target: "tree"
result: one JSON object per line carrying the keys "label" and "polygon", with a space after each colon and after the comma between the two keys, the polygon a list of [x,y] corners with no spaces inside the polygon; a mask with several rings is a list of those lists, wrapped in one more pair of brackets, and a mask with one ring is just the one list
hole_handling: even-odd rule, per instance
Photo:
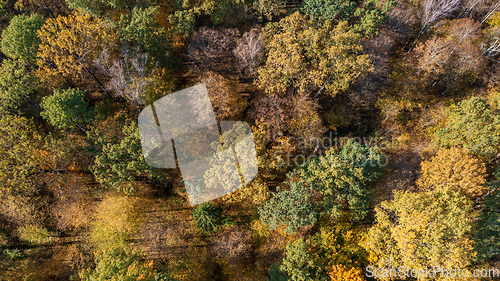
{"label": "tree", "polygon": [[58,89],[54,89],[54,93],[50,96],[45,97],[40,105],[44,110],[39,114],[52,125],[57,127],[60,129],[75,128],[76,125],[81,128],[80,125],[89,122],[92,118],[93,113],[84,99],[84,91],[70,88],[65,90]]}
{"label": "tree", "polygon": [[246,99],[240,93],[233,89],[233,87],[228,80],[221,75],[214,72],[206,72],[199,78],[199,82],[206,85],[215,116],[216,120],[223,120],[228,118],[237,116],[243,112],[248,103]]}
{"label": "tree", "polygon": [[330,270],[329,271],[329,276],[331,280],[332,281],[361,281],[365,280],[363,277],[362,269],[350,268],[340,265],[335,265],[337,266],[332,266]]}
{"label": "tree", "polygon": [[375,224],[369,231],[363,246],[372,253],[375,266],[381,268],[397,268],[401,266],[412,269],[424,268],[430,264],[447,269],[458,268],[464,268],[472,264],[476,255],[473,246],[472,234],[477,214],[473,212],[472,202],[458,192],[450,189],[444,189],[432,191],[417,193],[399,191],[394,193],[394,199],[389,202],[385,201],[375,208]]}
{"label": "tree", "polygon": [[305,241],[301,239],[299,239],[294,242],[291,242],[286,246],[285,257],[283,260],[280,270],[285,273],[289,276],[289,280],[296,281],[313,281],[326,280],[327,276],[326,269],[315,263],[309,251],[309,247]]}
{"label": "tree", "polygon": [[29,224],[17,228],[16,231],[18,234],[20,240],[27,242],[31,244],[36,245],[51,243],[56,240],[55,233],[51,233],[45,228],[39,225],[33,224]]}
{"label": "tree", "polygon": [[195,221],[197,227],[201,230],[207,234],[212,234],[218,231],[222,224],[222,220],[221,216],[222,214],[222,210],[220,207],[216,206],[211,202],[207,202],[198,205],[194,208],[192,214]]}
{"label": "tree", "polygon": [[96,17],[100,17],[100,16],[104,9],[118,10],[122,11],[126,9],[130,12],[130,8],[127,0],[99,0],[95,1],[87,0],[65,0],[69,8],[73,10],[80,10],[92,16]]}
{"label": "tree", "polygon": [[397,5],[397,1],[386,1],[382,4],[379,0],[368,0],[364,2],[363,7],[357,8],[353,16],[359,16],[359,24],[354,25],[354,30],[359,32],[363,34],[367,37],[373,37],[379,34],[378,27],[382,24],[388,19],[387,12],[393,7]]}
{"label": "tree", "polygon": [[109,194],[108,192],[96,206],[90,230],[90,240],[96,252],[107,251],[112,251],[115,249],[126,249],[131,245],[131,240],[141,227],[144,219],[138,209],[138,202],[136,197],[122,194]]}
{"label": "tree", "polygon": [[427,28],[439,19],[450,15],[456,10],[460,7],[461,1],[457,0],[425,0],[423,4],[423,13],[421,19],[422,27],[419,36],[425,32]]}
{"label": "tree", "polygon": [[146,163],[143,156],[138,126],[135,122],[131,122],[123,127],[122,131],[123,135],[121,140],[117,140],[115,135],[114,139],[110,136],[102,135],[99,129],[88,132],[88,138],[92,144],[91,151],[95,156],[94,165],[90,166],[90,170],[98,182],[104,185],[104,187],[111,187],[127,193],[134,191],[133,184],[137,177],[144,177],[150,179],[155,179],[159,176],[158,172],[148,165]]}
{"label": "tree", "polygon": [[270,21],[275,17],[280,15],[281,11],[285,8],[285,6],[288,2],[288,0],[257,0],[253,2],[253,7],[260,18],[262,22],[262,20],[266,19]]}
{"label": "tree", "polygon": [[466,83],[470,83],[478,78],[478,74],[482,69],[485,63],[485,60],[477,43],[476,43],[481,33],[481,24],[470,19],[457,19],[449,21],[443,21],[442,25],[438,31],[439,35],[435,35],[426,41],[421,43],[416,46],[415,51],[417,58],[417,67],[420,73],[424,75],[424,80],[430,81],[427,84],[443,84],[448,88],[458,87]]}
{"label": "tree", "polygon": [[347,20],[353,15],[355,11],[356,3],[351,1],[331,0],[304,0],[301,5],[300,10],[304,13],[309,15],[312,19],[318,23],[322,23],[328,20],[336,19],[337,20]]}
{"label": "tree", "polygon": [[359,245],[363,238],[366,232],[364,229],[358,229],[348,222],[344,221],[340,221],[333,225],[327,225],[321,228],[320,231],[309,237],[306,242],[309,246],[311,256],[316,264],[322,266],[330,271],[338,270],[339,272],[346,271],[356,271],[357,268],[361,268],[367,264],[368,252]]}
{"label": "tree", "polygon": [[128,45],[124,45],[121,50],[120,58],[113,60],[108,50],[103,50],[100,55],[97,61],[97,65],[111,78],[106,88],[113,92],[115,96],[124,98],[139,110],[143,108],[146,93],[152,85],[159,82],[156,76],[157,63],[151,61],[149,54],[141,52],[138,46],[132,50]]}
{"label": "tree", "polygon": [[341,91],[345,90],[358,78],[372,69],[371,62],[367,55],[361,55],[362,47],[357,44],[360,36],[349,29],[347,22],[341,22],[335,26],[329,21],[319,27],[306,20],[300,13],[296,12],[277,23],[270,23],[264,28],[262,36],[265,47],[268,52],[265,65],[259,69],[259,78],[256,85],[269,94],[283,94],[288,91],[309,94],[312,90],[317,92],[316,96],[326,90],[329,95],[334,96]]}
{"label": "tree", "polygon": [[56,18],[56,16],[68,13],[67,1],[59,0],[17,0],[13,8],[21,13],[28,14],[35,12],[44,17],[49,17]]}
{"label": "tree", "polygon": [[292,235],[298,228],[308,225],[315,225],[317,213],[314,207],[314,205],[310,200],[312,196],[312,190],[307,186],[301,183],[289,181],[285,183],[289,186],[289,189],[283,189],[277,186],[277,191],[271,199],[263,203],[259,208],[259,213],[261,221],[265,224],[268,225],[271,230],[275,230],[286,227],[285,233]]}
{"label": "tree", "polygon": [[136,252],[126,249],[115,248],[110,250],[102,251],[95,254],[95,263],[96,265],[94,269],[86,269],[80,272],[79,275],[80,279],[84,281],[133,281],[137,280],[152,281],[174,281],[175,279],[171,278],[169,274],[159,273],[153,269],[152,263],[146,263],[141,261],[141,256]]}
{"label": "tree", "polygon": [[365,186],[365,182],[373,180],[381,174],[380,169],[384,164],[383,157],[380,153],[379,148],[375,146],[370,148],[359,144],[351,138],[342,148],[340,152],[335,152],[334,146],[327,151],[325,156],[317,157],[310,157],[310,160],[297,168],[292,172],[292,177],[296,176],[302,181],[306,183],[314,190],[319,191],[322,195],[321,208],[323,213],[335,218],[339,218],[344,210],[349,210],[351,216],[354,221],[362,220],[368,214],[369,191]]}
{"label": "tree", "polygon": [[263,58],[264,52],[262,44],[259,37],[259,33],[255,28],[249,31],[244,33],[241,39],[239,39],[236,47],[233,51],[234,55],[238,58],[239,62],[239,68],[241,73],[245,73],[251,77],[256,77],[257,73],[257,68]]}
{"label": "tree", "polygon": [[440,149],[434,157],[429,161],[425,161],[421,163],[422,174],[417,183],[420,188],[428,191],[443,188],[452,189],[470,197],[475,198],[482,195],[488,189],[485,185],[486,181],[486,168],[483,162],[475,158],[465,150],[454,147],[448,149]]}
{"label": "tree", "polygon": [[15,60],[20,59],[30,62],[35,60],[37,53],[40,40],[37,36],[37,31],[40,30],[44,23],[44,18],[35,14],[30,15],[32,16],[20,15],[15,16],[10,22],[9,25],[2,33],[1,49],[4,54]]}
{"label": "tree", "polygon": [[18,193],[29,193],[37,190],[41,187],[38,176],[41,171],[36,151],[42,148],[42,141],[41,136],[37,134],[31,121],[23,117],[17,117],[10,115],[4,115],[0,120],[0,177],[1,189],[3,193],[7,193],[11,192]]}
{"label": "tree", "polygon": [[115,36],[104,21],[94,18],[87,14],[79,12],[65,16],[60,16],[55,19],[48,19],[42,29],[37,32],[41,42],[40,42],[37,62],[44,77],[53,85],[57,85],[63,82],[69,82],[75,86],[81,84],[86,87],[89,79],[97,83],[101,89],[105,91],[102,81],[98,77],[97,69],[95,66],[95,62],[102,50],[112,48],[116,40]]}
{"label": "tree", "polygon": [[118,35],[122,41],[139,47],[146,52],[154,56],[154,58],[165,63],[170,58],[170,54],[168,50],[170,41],[165,30],[155,19],[158,11],[158,7],[152,6],[145,8],[137,6],[132,9],[131,15],[122,15],[116,27]]}
{"label": "tree", "polygon": [[443,128],[438,129],[435,134],[435,144],[439,147],[449,147],[454,146],[466,149],[488,161],[497,155],[500,148],[500,115],[493,113],[490,106],[484,98],[473,97],[462,101],[455,105],[450,106],[446,113],[446,123]]}
{"label": "tree", "polygon": [[272,264],[268,273],[268,274],[270,278],[268,279],[265,280],[267,281],[288,281],[289,279],[289,278],[286,274],[282,272],[280,268],[280,264],[276,263]]}
{"label": "tree", "polygon": [[195,14],[190,10],[179,10],[181,11],[176,11],[168,16],[168,20],[171,25],[170,29],[168,31],[175,34],[179,35],[181,38],[186,39],[190,36],[195,20]]}
{"label": "tree", "polygon": [[490,182],[491,187],[490,191],[484,198],[484,202],[481,207],[480,215],[474,237],[475,244],[475,248],[478,254],[477,259],[479,263],[492,258],[496,255],[500,255],[500,247],[498,243],[498,238],[500,234],[500,190],[498,189],[500,186],[500,170],[497,170],[496,175],[496,181],[491,183]]}
{"label": "tree", "polygon": [[317,101],[304,94],[300,94],[296,95],[292,95],[286,98],[286,108],[288,119],[286,123],[287,130],[292,135],[298,138],[320,138],[326,130],[318,113],[317,110],[320,107]]}
{"label": "tree", "polygon": [[[187,0],[181,0],[176,2],[176,6],[179,10],[169,17],[170,22],[175,25],[174,30],[179,31],[185,31],[181,33],[187,34],[189,33],[188,29],[192,28],[194,19],[197,16],[208,16],[214,25],[218,25],[224,22],[225,23],[233,22],[236,20],[241,20],[241,18],[245,18],[245,14],[248,13],[248,9],[245,4],[245,1],[241,0],[193,0],[195,1]],[[183,19],[187,19],[187,22],[183,23]]]}
{"label": "tree", "polygon": [[200,27],[193,35],[186,51],[186,58],[194,64],[191,71],[195,74],[202,73],[209,71],[214,71],[220,73],[234,73],[233,67],[235,58],[230,52],[236,47],[236,40],[239,35],[239,31],[235,28],[214,29],[206,27]]}
{"label": "tree", "polygon": [[20,60],[15,60],[7,59],[2,62],[0,69],[0,114],[8,114],[19,113],[21,107],[27,103],[34,104],[31,100],[38,81],[38,79],[30,74],[26,64]]}

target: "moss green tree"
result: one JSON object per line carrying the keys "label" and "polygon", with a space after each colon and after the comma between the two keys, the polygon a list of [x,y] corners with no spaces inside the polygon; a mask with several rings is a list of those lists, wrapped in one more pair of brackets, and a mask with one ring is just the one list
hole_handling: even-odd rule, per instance
{"label": "moss green tree", "polygon": [[143,156],[138,125],[134,122],[123,126],[121,139],[114,137],[102,135],[99,130],[95,130],[88,132],[88,138],[91,143],[90,152],[94,154],[95,158],[94,163],[90,168],[97,181],[102,184],[107,188],[109,187],[117,189],[119,191],[134,192],[134,181],[140,177],[152,179],[156,179],[159,175],[158,172],[148,165],[146,163]]}
{"label": "moss green tree", "polygon": [[59,89],[55,89],[52,95],[45,97],[40,105],[45,110],[39,114],[50,123],[60,129],[75,128],[76,126],[80,127],[91,120],[93,114],[92,109],[89,108],[87,103],[84,98],[84,91],[70,88],[65,90]]}
{"label": "moss green tree", "polygon": [[328,20],[336,19],[337,20],[347,20],[355,13],[356,2],[349,1],[335,0],[304,0],[301,5],[300,10],[305,14],[309,15],[312,19],[318,23],[322,23]]}
{"label": "moss green tree", "polygon": [[17,228],[16,231],[20,240],[27,242],[33,245],[37,245],[50,243],[56,241],[55,234],[50,232],[44,227],[39,225],[33,224],[29,224]]}
{"label": "moss green tree", "polygon": [[207,202],[198,205],[194,208],[192,214],[197,227],[204,232],[208,234],[212,234],[218,231],[222,224],[222,209],[211,202]]}
{"label": "moss green tree", "polygon": [[21,117],[17,117],[10,115],[4,115],[0,120],[0,185],[2,192],[6,193],[11,192],[27,193],[37,191],[41,186],[38,176],[42,171],[39,164],[37,152],[43,146],[41,136],[37,133],[31,120]]}
{"label": "moss green tree", "polygon": [[500,237],[500,168],[494,173],[495,179],[488,184],[490,190],[481,200],[479,205],[481,214],[478,220],[474,238],[476,250],[478,254],[476,259],[481,263],[488,259],[500,254],[500,246],[498,242],[498,237]]}
{"label": "moss green tree", "polygon": [[367,37],[373,37],[379,34],[379,26],[385,22],[388,18],[387,13],[392,7],[396,6],[397,2],[392,0],[387,1],[383,2],[379,0],[368,0],[364,2],[363,6],[356,9],[354,16],[359,17],[359,23],[355,24],[353,27],[354,30],[363,34]]}
{"label": "moss green tree", "polygon": [[0,69],[0,114],[12,114],[19,113],[22,106],[26,104],[31,104],[38,106],[33,102],[34,98],[33,96],[38,80],[37,78],[32,75],[24,62],[20,60],[15,60],[7,59],[2,62]]}
{"label": "moss green tree", "polygon": [[338,21],[344,21],[351,20],[355,22],[352,26],[353,30],[367,37],[373,37],[378,35],[380,25],[384,23],[388,18],[387,13],[390,8],[394,7],[397,3],[396,1],[388,1],[382,2],[378,0],[372,0],[364,1],[361,7],[356,7],[356,2],[352,1],[332,0],[306,0],[302,2],[300,9],[303,13],[308,15],[318,24],[322,24],[327,21],[331,20]]}
{"label": "moss green tree", "polygon": [[286,182],[289,188],[287,189],[282,189],[277,186],[277,191],[271,199],[263,203],[259,208],[259,212],[260,218],[264,224],[268,225],[271,230],[276,230],[281,228],[285,228],[285,233],[292,234],[300,227],[308,225],[314,225],[316,222],[317,212],[314,205],[310,200],[313,194],[312,190],[302,182],[297,182],[290,181]]}
{"label": "moss green tree", "polygon": [[79,10],[83,11],[88,14],[95,17],[99,17],[107,10],[122,11],[120,12],[126,11],[130,11],[131,8],[129,2],[134,2],[136,1],[122,0],[99,0],[95,1],[87,0],[65,0],[69,8],[73,10]]}
{"label": "moss green tree", "polygon": [[288,2],[288,0],[255,0],[253,3],[253,7],[260,18],[262,20],[266,19],[270,21],[274,18],[280,15],[282,10],[286,7],[285,6]]}
{"label": "moss green tree", "polygon": [[37,31],[44,25],[44,18],[33,13],[31,16],[23,15],[17,15],[10,21],[9,25],[2,33],[1,49],[4,54],[13,59],[21,59],[30,62],[35,60],[38,49],[39,41],[40,41],[37,35]]}
{"label": "moss green tree", "polygon": [[462,101],[455,105],[453,105],[446,111],[446,123],[443,128],[437,130],[435,134],[435,144],[439,147],[449,147],[454,146],[466,149],[488,161],[497,155],[500,149],[500,114],[491,110],[490,105],[484,98],[473,97]]}
{"label": "moss green tree", "polygon": [[327,280],[328,276],[325,268],[318,264],[316,264],[311,254],[309,245],[302,239],[291,242],[286,246],[285,257],[281,265],[280,270],[288,275],[290,281],[312,281]]}
{"label": "moss green tree", "polygon": [[173,281],[177,279],[171,278],[169,274],[157,272],[157,271],[153,269],[152,263],[148,263],[141,260],[144,259],[137,253],[130,250],[117,248],[109,250],[102,251],[95,254],[95,268],[82,270],[79,274],[80,279],[84,281],[133,281],[137,280],[152,281]]}
{"label": "moss green tree", "polygon": [[376,146],[370,148],[359,144],[351,139],[342,147],[341,151],[337,152],[332,148],[326,152],[325,156],[312,158],[301,167],[295,169],[293,173],[302,181],[306,183],[314,190],[319,191],[322,195],[320,206],[322,214],[326,214],[334,218],[339,218],[344,210],[348,210],[353,220],[358,221],[364,218],[368,212],[369,197],[370,193],[366,187],[365,182],[373,180],[381,174],[381,166],[385,165],[385,161],[384,157]]}
{"label": "moss green tree", "polygon": [[158,12],[158,7],[152,6],[144,8],[138,6],[133,8],[131,15],[122,15],[119,22],[117,24],[117,31],[118,35],[122,41],[141,47],[145,51],[154,56],[157,60],[166,61],[169,57],[169,52],[168,50],[170,42],[165,29],[159,25],[155,18]]}

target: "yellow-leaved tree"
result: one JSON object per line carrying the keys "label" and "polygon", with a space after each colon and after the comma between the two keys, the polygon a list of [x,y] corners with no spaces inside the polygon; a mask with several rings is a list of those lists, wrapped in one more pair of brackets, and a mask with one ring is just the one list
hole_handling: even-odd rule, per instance
{"label": "yellow-leaved tree", "polygon": [[355,81],[360,77],[373,69],[369,56],[361,53],[363,49],[358,43],[361,36],[350,30],[347,22],[341,22],[335,25],[329,20],[320,26],[308,20],[298,12],[284,18],[278,23],[270,23],[264,28],[262,37],[267,53],[267,60],[264,66],[259,69],[259,78],[256,84],[268,94],[281,94],[288,91],[302,93],[314,92],[318,95],[324,91],[332,96],[347,89]]}
{"label": "yellow-leaved tree", "polygon": [[101,89],[105,91],[102,80],[99,76],[95,62],[102,50],[112,48],[115,44],[117,38],[112,29],[110,29],[104,21],[81,12],[76,12],[67,16],[60,16],[54,19],[48,19],[43,27],[38,31],[38,35],[40,42],[37,57],[37,61],[41,74],[50,85],[54,86],[59,85],[64,82],[74,86],[87,86],[87,84],[97,84]]}
{"label": "yellow-leaved tree", "polygon": [[477,216],[473,209],[472,201],[458,192],[450,189],[439,189],[439,190],[415,193],[411,192],[395,192],[393,201],[383,202],[375,208],[375,224],[368,232],[362,244],[370,253],[370,261],[378,268],[397,268],[401,266],[418,270],[430,265],[441,267],[449,270],[453,268],[462,268],[472,265],[475,260],[476,254],[473,238],[475,221]]}
{"label": "yellow-leaved tree", "polygon": [[471,155],[468,151],[454,147],[448,149],[444,148],[439,150],[436,155],[429,161],[425,161],[421,163],[422,174],[417,183],[418,187],[424,190],[433,190],[441,188],[453,189],[462,193],[467,196],[474,198],[481,195],[487,191],[486,182],[486,168],[484,163],[480,160]]}

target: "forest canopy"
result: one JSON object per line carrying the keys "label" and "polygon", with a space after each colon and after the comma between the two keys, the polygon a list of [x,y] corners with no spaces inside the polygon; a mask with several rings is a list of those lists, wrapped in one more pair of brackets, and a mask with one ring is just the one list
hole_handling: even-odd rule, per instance
{"label": "forest canopy", "polygon": [[[221,0],[17,0],[0,2],[0,280],[214,280],[331,281],[397,280],[388,273],[400,267],[416,271],[427,268],[440,268],[442,273],[458,268],[469,272],[471,280],[492,280],[500,276],[500,5],[492,0]],[[181,140],[164,138],[158,156],[172,146],[175,168],[157,169],[147,160],[141,114],[151,113],[151,127],[155,130],[176,112],[176,100],[163,108],[156,101],[202,83],[206,89],[206,108],[197,107],[192,110],[213,113],[213,135],[205,136],[201,129]],[[211,166],[202,176],[192,177],[182,169],[180,159],[196,159],[209,151],[231,154],[221,167]],[[245,183],[199,205],[191,198],[191,192],[202,192],[203,183],[223,187],[234,179]],[[239,161],[249,156],[258,169],[249,177],[247,163]],[[222,159],[215,153],[206,159],[211,164]],[[407,280],[431,280],[423,276],[405,276]],[[228,131],[223,122],[240,122]],[[441,273],[432,280],[450,280]],[[245,139],[247,145],[233,145]],[[196,151],[180,149],[181,144]],[[193,161],[196,170],[203,164]]]}

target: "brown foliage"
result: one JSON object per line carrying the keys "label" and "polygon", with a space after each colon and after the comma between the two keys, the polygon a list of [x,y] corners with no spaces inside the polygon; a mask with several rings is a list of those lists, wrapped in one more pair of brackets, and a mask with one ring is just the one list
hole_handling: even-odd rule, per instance
{"label": "brown foliage", "polygon": [[14,6],[15,9],[23,13],[27,14],[32,12],[36,12],[41,15],[45,17],[52,17],[54,18],[59,15],[69,12],[67,5],[64,0],[17,0]]}
{"label": "brown foliage", "polygon": [[417,56],[417,68],[424,76],[423,78],[431,83],[442,81],[447,88],[452,88],[465,81],[469,82],[474,80],[485,65],[484,57],[482,55],[477,42],[480,34],[480,24],[470,19],[456,19],[458,20],[444,21],[437,34],[426,41],[417,45],[414,51]]}
{"label": "brown foliage", "polygon": [[37,209],[38,209],[36,197],[29,198],[24,196],[16,195],[8,195],[0,197],[0,213],[2,214],[2,218],[8,222],[16,226],[20,226],[28,224],[33,224],[37,223],[42,219],[41,215]]}
{"label": "brown foliage", "polygon": [[222,73],[226,72],[231,73],[235,70],[231,69],[234,64],[234,57],[231,52],[236,47],[236,39],[239,35],[238,30],[233,28],[220,29],[218,30],[205,27],[201,27],[200,29],[194,32],[188,48],[185,55],[187,59],[187,61],[193,64],[191,70],[195,73],[202,73],[208,71],[216,71]]}
{"label": "brown foliage", "polygon": [[262,95],[252,101],[252,108],[249,113],[250,117],[256,120],[263,120],[268,123],[267,140],[276,139],[277,136],[282,135],[287,132],[296,137],[320,137],[326,130],[317,112],[318,107],[317,100],[313,99],[306,95],[298,95],[291,95],[282,98],[275,95]]}
{"label": "brown foliage", "polygon": [[216,119],[221,120],[236,116],[242,113],[248,103],[246,99],[238,92],[234,88],[228,79],[226,79],[221,75],[211,71],[207,71],[199,78],[199,82],[205,84],[210,98]]}
{"label": "brown foliage", "polygon": [[248,257],[250,248],[249,240],[250,236],[249,232],[242,229],[228,229],[228,231],[225,231],[215,239],[212,249],[215,255],[219,258],[225,259],[230,262]]}

